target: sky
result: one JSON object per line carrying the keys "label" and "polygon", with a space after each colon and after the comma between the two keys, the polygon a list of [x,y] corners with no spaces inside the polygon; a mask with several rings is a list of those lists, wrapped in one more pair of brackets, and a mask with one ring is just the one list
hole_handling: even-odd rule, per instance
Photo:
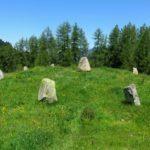
{"label": "sky", "polygon": [[66,21],[70,22],[71,24],[78,23],[79,26],[83,28],[86,34],[90,47],[94,46],[93,45],[93,35],[96,29],[99,28],[104,32],[102,33],[109,35],[113,27],[118,24],[120,28],[129,23],[129,22],[133,23],[138,27],[144,24],[150,25],[150,0],[0,0],[0,39],[11,42],[14,45],[21,37],[28,38],[33,35],[40,36],[41,33],[48,25],[55,35],[58,26],[62,23]]}

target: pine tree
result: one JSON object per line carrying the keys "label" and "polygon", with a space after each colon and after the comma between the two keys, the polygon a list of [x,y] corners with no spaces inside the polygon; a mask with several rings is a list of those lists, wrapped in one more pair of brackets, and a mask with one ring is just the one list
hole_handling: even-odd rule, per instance
{"label": "pine tree", "polygon": [[43,32],[39,40],[39,51],[36,61],[36,65],[42,66],[46,66],[49,65],[49,58],[47,48],[47,38],[44,32]]}
{"label": "pine tree", "polygon": [[35,65],[35,61],[37,57],[38,53],[38,41],[37,37],[33,36],[31,36],[29,40],[29,44],[30,54],[30,59],[31,57],[30,62],[30,66],[34,66]]}
{"label": "pine tree", "polygon": [[121,33],[121,55],[120,60],[121,58],[122,67],[128,69],[132,69],[135,65],[135,54],[137,46],[137,31],[135,26],[130,23],[128,25],[124,27]]}
{"label": "pine tree", "polygon": [[30,64],[30,58],[29,49],[28,40],[23,38],[22,38],[19,40],[20,41],[15,44],[15,48],[18,52],[18,55],[20,60],[19,60],[21,65],[24,66],[29,66]]}
{"label": "pine tree", "polygon": [[71,27],[69,23],[67,22],[66,22],[61,25],[59,27],[57,31],[57,46],[58,50],[59,62],[60,65],[67,66],[72,64],[72,61],[73,57],[72,59],[71,44]]}
{"label": "pine tree", "polygon": [[95,33],[94,34],[94,39],[95,41],[93,50],[91,58],[92,60],[93,65],[96,66],[101,66],[106,64],[106,52],[107,42],[107,38],[105,37],[100,29],[97,29]]}
{"label": "pine tree", "polygon": [[120,57],[121,53],[120,46],[120,31],[118,25],[116,25],[112,31],[109,37],[109,47],[108,56],[109,66],[117,68],[121,66],[121,62]]}
{"label": "pine tree", "polygon": [[81,57],[86,56],[87,58],[88,54],[88,46],[89,46],[86,38],[85,33],[82,28],[81,30],[80,28],[79,33],[80,33],[79,36],[79,43],[80,53]]}
{"label": "pine tree", "polygon": [[57,54],[57,50],[56,41],[53,35],[51,29],[50,31],[49,27],[45,29],[45,32],[47,44],[47,49],[49,58],[49,62],[52,63],[57,63],[58,58],[56,57],[58,57]]}
{"label": "pine tree", "polygon": [[79,60],[81,56],[81,51],[79,45],[80,47],[80,30],[77,24],[76,23],[73,27],[71,38],[71,48],[73,60],[74,63],[77,63]]}
{"label": "pine tree", "polygon": [[145,25],[141,27],[140,32],[139,43],[138,48],[136,52],[136,58],[137,66],[140,72],[144,72],[148,74],[150,74],[150,28],[145,26]]}
{"label": "pine tree", "polygon": [[0,68],[5,72],[15,71],[17,69],[17,65],[18,61],[17,52],[12,46],[9,42],[5,42],[1,40],[0,41]]}

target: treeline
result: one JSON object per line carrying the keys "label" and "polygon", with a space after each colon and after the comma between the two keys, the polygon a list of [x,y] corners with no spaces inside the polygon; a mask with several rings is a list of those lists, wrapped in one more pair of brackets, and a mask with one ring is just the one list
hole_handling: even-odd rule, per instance
{"label": "treeline", "polygon": [[7,42],[0,41],[0,67],[5,71],[13,71],[20,68],[24,66],[34,67],[35,66],[47,66],[53,63],[59,65],[65,66],[69,66],[73,64],[77,64],[82,56],[86,56],[89,57],[90,63],[94,67],[106,66],[116,68],[122,68],[130,70],[134,67],[137,67],[139,71],[145,73],[150,74],[150,27],[145,25],[137,29],[136,26],[130,23],[121,29],[116,25],[108,37],[99,29],[96,30],[93,36],[94,43],[94,47],[89,50],[88,42],[86,38],[85,33],[82,28],[81,28],[75,23],[72,27],[67,21],[59,26],[55,35],[52,32],[49,28],[46,28],[39,37],[34,36],[34,35],[27,39],[22,38],[16,43],[14,47],[9,43]]}
{"label": "treeline", "polygon": [[136,28],[136,26],[129,23],[129,24],[125,26],[121,29],[119,29],[118,25],[116,25],[110,34],[108,38],[104,35],[100,29],[97,29],[94,35],[95,44],[92,53],[90,54],[90,58],[94,66],[98,66],[105,65],[111,67],[118,68],[122,68],[130,70],[134,67],[137,67],[140,72],[144,72],[145,73],[150,74],[150,27],[145,25],[139,28]]}

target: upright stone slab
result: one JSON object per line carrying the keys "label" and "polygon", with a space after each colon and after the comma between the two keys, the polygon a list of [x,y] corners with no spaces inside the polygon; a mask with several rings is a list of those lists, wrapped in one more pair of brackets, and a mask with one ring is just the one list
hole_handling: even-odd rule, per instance
{"label": "upright stone slab", "polygon": [[38,95],[38,100],[40,101],[44,99],[45,97],[46,99],[46,101],[47,99],[49,103],[54,103],[52,102],[57,101],[57,98],[55,85],[55,81],[45,78],[44,78],[41,83],[41,84]]}
{"label": "upright stone slab", "polygon": [[138,75],[138,69],[137,68],[133,68],[133,74]]}
{"label": "upright stone slab", "polygon": [[26,71],[28,70],[28,67],[26,66],[24,66],[23,70]]}
{"label": "upright stone slab", "polygon": [[78,69],[81,71],[91,71],[91,68],[88,60],[87,57],[82,57],[79,62]]}
{"label": "upright stone slab", "polygon": [[0,70],[0,80],[4,78],[4,72],[3,74],[2,70]]}
{"label": "upright stone slab", "polygon": [[137,106],[141,105],[140,104],[140,101],[136,88],[137,87],[133,84],[129,85],[128,87],[124,88],[124,92],[125,96],[127,102],[132,103],[133,103]]}

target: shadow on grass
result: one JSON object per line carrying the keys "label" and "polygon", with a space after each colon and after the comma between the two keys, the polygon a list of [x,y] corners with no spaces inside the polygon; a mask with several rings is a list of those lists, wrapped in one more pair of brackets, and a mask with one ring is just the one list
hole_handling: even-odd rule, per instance
{"label": "shadow on grass", "polygon": [[131,107],[132,103],[127,101],[128,100],[124,100],[123,99],[122,104],[126,105],[130,105]]}
{"label": "shadow on grass", "polygon": [[44,98],[38,102],[41,103],[46,106],[49,107],[49,106],[53,107],[57,105],[58,104],[57,101],[53,102],[54,103],[49,103],[47,99],[45,98]]}

